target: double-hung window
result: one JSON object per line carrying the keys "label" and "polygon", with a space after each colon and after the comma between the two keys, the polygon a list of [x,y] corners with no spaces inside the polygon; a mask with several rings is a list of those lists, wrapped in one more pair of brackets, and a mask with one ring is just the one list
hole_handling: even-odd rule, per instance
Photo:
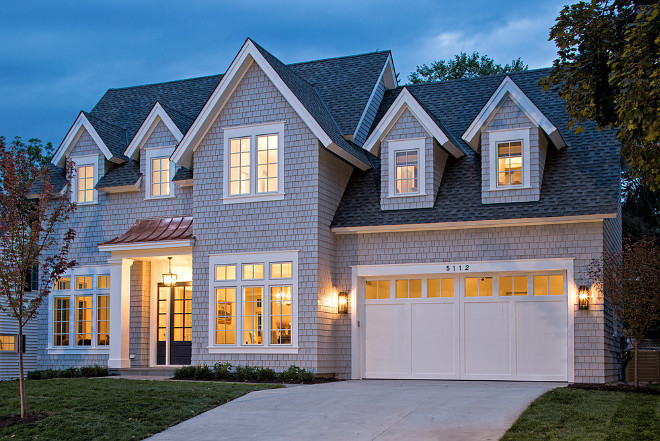
{"label": "double-hung window", "polygon": [[210,325],[210,349],[212,353],[253,351],[262,352],[284,352],[296,351],[297,337],[296,317],[297,299],[297,252],[267,252],[258,254],[238,255],[220,255],[210,256]]}
{"label": "double-hung window", "polygon": [[389,197],[410,196],[424,195],[424,178],[425,138],[417,138],[415,139],[395,140],[387,142],[388,155],[389,193]]}
{"label": "double-hung window", "polygon": [[98,202],[98,191],[94,188],[99,179],[98,172],[99,155],[89,155],[87,156],[82,156],[70,157],[74,165],[74,170],[72,194],[72,200],[80,205],[95,204]]}
{"label": "double-hung window", "polygon": [[261,200],[280,200],[284,197],[283,148],[284,122],[266,124],[224,128],[224,168],[223,203],[251,202]]}
{"label": "double-hung window", "polygon": [[174,185],[172,180],[175,170],[174,162],[170,161],[170,157],[173,152],[174,148],[151,148],[145,150],[146,162],[146,168],[147,183],[145,190],[145,199],[157,199],[174,197]]}
{"label": "double-hung window", "polygon": [[489,138],[490,160],[490,190],[503,190],[521,188],[529,188],[531,184],[530,173],[530,129],[516,129],[514,130],[504,130],[492,131],[488,133]]}

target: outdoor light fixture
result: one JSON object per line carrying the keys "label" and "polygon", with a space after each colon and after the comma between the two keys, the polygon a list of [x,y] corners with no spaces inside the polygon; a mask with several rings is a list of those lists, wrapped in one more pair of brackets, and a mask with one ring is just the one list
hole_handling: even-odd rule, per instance
{"label": "outdoor light fixture", "polygon": [[578,289],[578,300],[579,310],[588,310],[589,308],[589,287],[585,285],[581,285]]}
{"label": "outdoor light fixture", "polygon": [[338,295],[338,313],[347,314],[348,312],[348,293],[346,292],[339,292]]}
{"label": "outdoor light fixture", "polygon": [[174,286],[177,280],[177,275],[172,273],[171,266],[172,257],[168,257],[169,267],[169,269],[167,273],[163,273],[162,276],[163,280],[163,284],[166,286]]}

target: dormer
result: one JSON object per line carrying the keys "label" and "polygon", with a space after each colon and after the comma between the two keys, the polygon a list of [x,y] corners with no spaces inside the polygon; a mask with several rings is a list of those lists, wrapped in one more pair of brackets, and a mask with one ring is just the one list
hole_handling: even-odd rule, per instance
{"label": "dormer", "polygon": [[448,156],[460,157],[464,154],[449,137],[443,126],[426,111],[407,88],[403,88],[364,144],[364,148],[380,158],[381,164],[381,210],[428,208],[433,207]]}
{"label": "dormer", "polygon": [[481,154],[482,170],[482,204],[539,201],[545,161],[549,144],[560,150],[566,145],[558,130],[508,75],[502,82],[464,134],[463,138],[476,152]]}

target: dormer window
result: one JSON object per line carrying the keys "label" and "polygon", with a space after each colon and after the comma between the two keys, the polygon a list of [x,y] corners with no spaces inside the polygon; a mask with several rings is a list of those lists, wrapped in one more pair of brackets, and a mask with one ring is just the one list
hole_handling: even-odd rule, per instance
{"label": "dormer window", "polygon": [[425,138],[414,138],[416,139],[392,140],[387,142],[388,156],[388,165],[389,197],[395,197],[416,196],[425,195],[424,189],[425,149]]}
{"label": "dormer window", "polygon": [[70,158],[74,164],[75,170],[75,175],[73,179],[73,186],[71,196],[73,201],[80,205],[96,204],[98,201],[98,191],[94,188],[98,180],[98,165],[99,159],[98,155],[89,155],[87,156],[79,156]]}
{"label": "dormer window", "polygon": [[490,131],[486,133],[489,138],[490,173],[490,191],[524,188],[531,188],[530,171],[530,129],[527,128],[523,129]]}
{"label": "dormer window", "polygon": [[417,193],[419,190],[419,178],[418,174],[419,170],[419,150],[408,150],[404,151],[395,152],[395,194]]}
{"label": "dormer window", "polygon": [[147,178],[146,193],[146,199],[154,199],[169,198],[174,196],[174,186],[172,182],[172,178],[174,174],[174,163],[170,161],[170,156],[174,150],[172,146],[171,148],[146,149],[146,164],[147,168],[146,173]]}

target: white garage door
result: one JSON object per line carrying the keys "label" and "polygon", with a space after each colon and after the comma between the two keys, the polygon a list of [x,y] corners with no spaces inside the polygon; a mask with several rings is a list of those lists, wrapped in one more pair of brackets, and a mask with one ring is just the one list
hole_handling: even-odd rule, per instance
{"label": "white garage door", "polygon": [[567,345],[568,333],[566,288],[564,275],[556,273],[520,274],[502,273],[464,276],[405,276],[364,280],[364,378],[415,378],[567,381],[568,364]]}

